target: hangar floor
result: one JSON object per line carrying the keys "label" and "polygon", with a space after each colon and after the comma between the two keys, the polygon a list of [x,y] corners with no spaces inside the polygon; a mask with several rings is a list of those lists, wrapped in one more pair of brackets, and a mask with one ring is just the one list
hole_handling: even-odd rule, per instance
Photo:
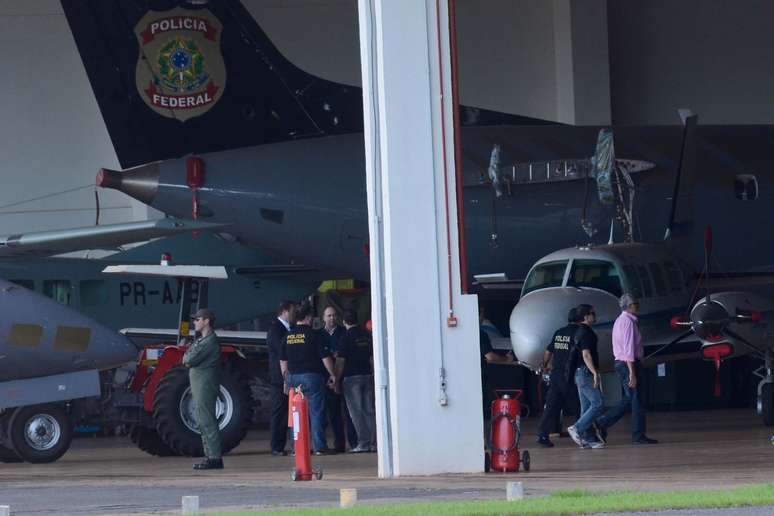
{"label": "hangar floor", "polygon": [[314,463],[323,467],[325,475],[322,481],[292,483],[289,478],[293,457],[273,457],[268,454],[267,432],[255,432],[225,460],[227,470],[197,474],[191,470],[192,458],[153,458],[134,448],[127,438],[80,438],[60,461],[49,465],[0,464],[0,505],[10,505],[14,514],[118,514],[171,512],[179,509],[182,495],[199,494],[202,509],[336,506],[339,487],[356,487],[360,501],[371,503],[472,499],[503,499],[505,480],[522,480],[528,497],[561,489],[636,490],[708,489],[771,481],[774,476],[774,449],[769,440],[770,433],[749,410],[729,411],[660,413],[650,415],[648,434],[661,440],[659,445],[637,446],[629,445],[628,418],[611,431],[609,447],[598,450],[580,450],[568,439],[558,439],[555,449],[538,449],[533,444],[536,419],[526,420],[523,447],[532,453],[532,471],[526,474],[448,475],[426,478],[376,479],[376,454],[358,455],[349,454],[315,458]]}

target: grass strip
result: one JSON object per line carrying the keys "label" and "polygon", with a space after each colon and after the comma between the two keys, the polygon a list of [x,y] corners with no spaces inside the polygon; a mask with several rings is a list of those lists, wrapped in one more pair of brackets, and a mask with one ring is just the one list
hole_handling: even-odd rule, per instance
{"label": "grass strip", "polygon": [[[548,516],[610,512],[655,511],[674,509],[700,509],[774,505],[774,484],[760,484],[729,489],[715,490],[692,490],[657,492],[640,492],[626,491],[596,492],[580,490],[557,491],[547,496],[531,497],[517,502],[497,501],[465,501],[406,504],[401,503],[377,506],[359,505],[350,509],[301,509],[275,512],[284,515],[341,515],[354,514],[368,516],[386,516],[390,515],[413,516],[437,516],[534,515]],[[254,512],[217,513],[224,516],[245,516],[259,514]]]}

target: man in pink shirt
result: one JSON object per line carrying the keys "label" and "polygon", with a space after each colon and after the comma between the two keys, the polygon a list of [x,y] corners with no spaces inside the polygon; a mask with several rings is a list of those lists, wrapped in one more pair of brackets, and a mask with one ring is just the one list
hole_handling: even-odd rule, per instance
{"label": "man in pink shirt", "polygon": [[646,427],[644,392],[642,360],[644,353],[637,315],[639,308],[639,302],[633,295],[626,293],[620,299],[619,303],[622,311],[613,326],[612,339],[613,354],[615,361],[614,368],[620,379],[623,387],[623,395],[621,401],[603,416],[597,419],[597,424],[604,438],[607,433],[607,429],[616,423],[624,414],[628,406],[631,405],[632,415],[632,444],[657,444],[657,440],[647,437],[645,433]]}

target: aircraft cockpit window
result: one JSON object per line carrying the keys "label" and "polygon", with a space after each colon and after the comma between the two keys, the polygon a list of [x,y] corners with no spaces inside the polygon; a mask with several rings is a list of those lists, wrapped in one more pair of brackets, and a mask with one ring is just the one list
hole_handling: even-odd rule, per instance
{"label": "aircraft cockpit window", "polygon": [[680,293],[683,289],[683,285],[682,274],[680,270],[674,263],[670,262],[664,262],[663,266],[666,273],[667,278],[670,290],[674,293]]}
{"label": "aircraft cockpit window", "polygon": [[667,296],[667,291],[666,284],[662,272],[661,267],[656,263],[651,263],[648,265],[655,287],[656,293],[660,296]]}
{"label": "aircraft cockpit window", "polygon": [[639,298],[643,296],[641,282],[636,270],[636,267],[632,265],[623,265],[624,276],[628,287],[628,291],[634,295],[634,296]]}
{"label": "aircraft cockpit window", "polygon": [[620,274],[616,266],[611,262],[600,260],[574,260],[572,268],[568,282],[568,286],[593,288],[607,291],[619,298],[623,292]]}
{"label": "aircraft cockpit window", "polygon": [[738,174],[734,181],[734,191],[738,200],[749,201],[756,200],[758,197],[759,190],[756,176],[751,174]]}
{"label": "aircraft cockpit window", "polygon": [[551,287],[557,287],[562,285],[568,262],[567,259],[562,261],[548,262],[536,266],[529,274],[524,285],[523,295],[528,293],[534,290]]}
{"label": "aircraft cockpit window", "polygon": [[30,279],[11,279],[10,281],[15,284],[28,289],[30,290],[34,290],[34,281]]}
{"label": "aircraft cockpit window", "polygon": [[43,294],[61,304],[66,306],[70,306],[72,302],[72,283],[68,280],[47,280],[43,282]]}
{"label": "aircraft cockpit window", "polygon": [[104,280],[86,280],[80,282],[79,286],[80,290],[80,304],[85,307],[102,305],[108,303],[108,291],[106,283]]}
{"label": "aircraft cockpit window", "polygon": [[637,268],[642,284],[644,297],[651,297],[653,294],[653,290],[648,271],[645,266],[639,265],[638,264]]}

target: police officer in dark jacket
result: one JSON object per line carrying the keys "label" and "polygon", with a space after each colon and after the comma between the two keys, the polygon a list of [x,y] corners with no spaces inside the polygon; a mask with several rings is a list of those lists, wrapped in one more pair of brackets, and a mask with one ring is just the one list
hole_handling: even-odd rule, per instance
{"label": "police officer in dark jacket", "polygon": [[312,447],[314,455],[321,455],[329,452],[326,442],[325,431],[325,396],[326,386],[331,389],[336,385],[333,356],[327,349],[320,333],[311,327],[312,309],[308,306],[301,306],[297,313],[297,323],[287,334],[280,356],[280,367],[289,387],[300,388],[309,401],[309,406],[312,440]]}
{"label": "police officer in dark jacket", "polygon": [[568,312],[568,324],[556,331],[544,354],[542,369],[547,371],[550,363],[550,386],[546,400],[544,412],[538,427],[538,444],[547,447],[552,447],[553,443],[549,440],[549,430],[562,408],[569,408],[574,393],[573,376],[574,371],[570,371],[572,354],[574,350],[574,341],[578,326],[578,317],[576,307]]}
{"label": "police officer in dark jacket", "polygon": [[280,367],[280,356],[282,347],[289,329],[295,322],[296,304],[286,300],[281,302],[278,308],[276,317],[271,324],[267,336],[267,343],[269,351],[269,363],[271,410],[270,424],[271,442],[271,455],[286,455],[285,449],[287,438],[288,397],[284,385],[284,380]]}

